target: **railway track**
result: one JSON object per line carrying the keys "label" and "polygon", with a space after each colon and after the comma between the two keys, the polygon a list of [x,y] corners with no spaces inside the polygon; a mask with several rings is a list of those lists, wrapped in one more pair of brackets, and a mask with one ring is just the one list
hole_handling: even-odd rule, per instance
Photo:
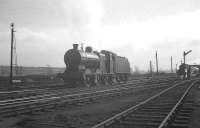
{"label": "railway track", "polygon": [[[165,82],[162,83],[162,82],[146,86],[121,86],[109,89],[91,92],[85,92],[74,94],[59,93],[47,95],[37,96],[21,98],[10,100],[8,100],[0,101],[0,112],[1,116],[10,116],[18,114],[32,112],[32,111],[41,110],[47,108],[47,109],[50,108],[66,103],[70,104],[80,102],[85,102],[89,100],[94,99],[101,97],[117,95],[119,94],[120,95],[126,93],[130,93],[136,90],[143,89],[155,88],[169,86],[169,83]],[[167,81],[170,82],[172,81]]]}
{"label": "railway track", "polygon": [[176,128],[179,127],[183,128],[185,127],[188,120],[188,117],[192,110],[191,105],[191,100],[185,100],[190,90],[195,84],[198,81],[185,81],[187,82],[182,82],[182,84],[176,84],[173,86],[168,88],[157,94],[138,104],[112,117],[92,127],[93,128],[153,128],[158,127],[156,128],[172,127]]}
{"label": "railway track", "polygon": [[27,89],[22,90],[4,91],[0,91],[0,100],[6,100],[20,98],[34,96],[42,94],[51,94],[65,92],[63,93],[68,93],[68,94],[81,92],[93,90],[99,90],[113,88],[122,86],[137,85],[144,85],[157,83],[161,83],[166,82],[172,80],[178,80],[175,78],[171,78],[167,79],[163,79],[147,80],[148,79],[142,80],[141,79],[135,80],[131,80],[126,83],[120,83],[110,86],[102,86],[87,88],[81,87],[83,88],[64,88],[63,86],[59,87],[59,84],[57,88],[49,88],[51,87],[45,88]]}
{"label": "railway track", "polygon": [[[188,128],[188,125],[191,119],[192,112],[195,110],[195,101],[194,101],[195,99],[192,91],[191,93],[187,94],[188,95],[179,101],[181,102],[176,105],[168,117],[164,122],[163,120],[163,124],[159,127],[174,128]],[[195,89],[196,88],[193,88],[193,92]]]}

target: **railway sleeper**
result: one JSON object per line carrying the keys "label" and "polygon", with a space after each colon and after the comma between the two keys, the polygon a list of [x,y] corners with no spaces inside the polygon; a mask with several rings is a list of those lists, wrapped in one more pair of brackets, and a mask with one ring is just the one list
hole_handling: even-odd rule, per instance
{"label": "railway sleeper", "polygon": [[179,119],[187,119],[187,120],[191,118],[190,116],[185,116],[177,115],[176,118]]}
{"label": "railway sleeper", "polygon": [[181,116],[190,117],[192,116],[188,113],[179,113],[178,115]]}
{"label": "railway sleeper", "polygon": [[183,104],[183,106],[192,106],[196,103],[192,100],[188,101],[185,101]]}
{"label": "railway sleeper", "polygon": [[157,114],[161,113],[165,114],[166,112],[166,114],[171,110],[167,109],[169,110],[163,109],[164,110],[160,109],[157,110],[153,109],[155,110],[151,109],[141,109],[140,112],[151,114],[155,114],[153,113]]}
{"label": "railway sleeper", "polygon": [[177,113],[186,114],[191,114],[193,110],[181,110]]}
{"label": "railway sleeper", "polygon": [[[172,101],[172,100],[171,101],[162,101],[161,103],[160,101],[156,102],[155,101],[151,101],[151,106],[160,106],[161,107],[162,106],[162,107],[165,107],[168,106],[169,107],[169,106],[174,106],[175,103],[176,103],[176,101]],[[160,100],[165,100],[165,99],[160,99]],[[149,107],[148,105],[147,107]],[[161,97],[161,96],[160,96]],[[159,102],[160,102],[160,103]]]}
{"label": "railway sleeper", "polygon": [[171,124],[167,127],[170,128],[188,128],[188,125],[184,124],[178,124],[175,123]]}
{"label": "railway sleeper", "polygon": [[140,115],[136,114],[132,114],[131,116],[130,114],[130,117],[137,118],[164,118],[166,116],[162,115],[147,115],[149,114],[143,115],[145,114]]}
{"label": "railway sleeper", "polygon": [[156,112],[150,111],[146,112],[140,111],[138,112],[136,112],[136,114],[147,115],[147,114],[156,115],[162,116],[163,115],[165,116],[169,113],[167,112],[162,112],[154,111]]}
{"label": "railway sleeper", "polygon": [[166,106],[154,105],[156,106],[151,106],[146,109],[171,109],[171,106],[167,105],[169,106],[165,105]]}
{"label": "railway sleeper", "polygon": [[181,114],[188,114],[186,113],[191,114],[194,110],[194,108],[182,109],[181,107],[180,110],[177,111],[177,114],[181,113],[179,114],[183,113]]}
{"label": "railway sleeper", "polygon": [[194,105],[188,105],[186,106],[180,106],[181,110],[189,110],[193,111],[194,109]]}
{"label": "railway sleeper", "polygon": [[125,121],[134,122],[141,123],[139,122],[143,123],[154,122],[158,123],[162,121],[163,118],[134,118],[128,117],[123,120]]}
{"label": "railway sleeper", "polygon": [[185,124],[189,123],[189,120],[177,119],[176,118],[173,122],[173,123],[180,124]]}
{"label": "railway sleeper", "polygon": [[145,112],[150,112],[148,111],[152,112],[156,111],[163,112],[169,112],[170,108],[143,108],[139,110]]}
{"label": "railway sleeper", "polygon": [[165,102],[167,103],[160,103],[150,105],[153,107],[168,107],[173,105],[175,104],[171,103]]}

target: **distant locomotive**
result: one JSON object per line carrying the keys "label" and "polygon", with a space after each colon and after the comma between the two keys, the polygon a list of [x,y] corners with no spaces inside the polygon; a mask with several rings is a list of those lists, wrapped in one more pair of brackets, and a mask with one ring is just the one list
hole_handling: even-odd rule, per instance
{"label": "distant locomotive", "polygon": [[193,77],[196,77],[200,75],[200,65],[193,65],[185,64],[181,64],[179,67],[178,72],[177,70],[177,75],[182,79],[190,79],[191,75]]}
{"label": "distant locomotive", "polygon": [[63,80],[67,83],[71,82],[75,83],[80,82],[78,83],[83,83],[87,86],[90,86],[95,84],[104,83],[111,83],[116,81],[118,82],[123,81],[127,81],[130,73],[130,65],[128,59],[124,57],[121,57],[116,54],[109,51],[103,50],[100,52],[94,51],[93,52],[92,47],[86,47],[85,51],[82,49],[78,49],[78,44],[73,44],[73,49],[68,50],[65,54],[64,57],[64,61],[66,65],[66,69],[62,76]]}

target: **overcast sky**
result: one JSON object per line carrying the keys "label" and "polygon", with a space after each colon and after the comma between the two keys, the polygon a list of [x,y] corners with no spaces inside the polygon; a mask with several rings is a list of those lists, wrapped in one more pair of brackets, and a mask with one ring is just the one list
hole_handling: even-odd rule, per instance
{"label": "overcast sky", "polygon": [[184,50],[194,50],[187,57],[187,62],[194,63],[200,63],[200,0],[0,0],[0,65],[9,65],[10,39],[10,23],[15,22],[18,59],[19,65],[28,66],[44,66],[48,65],[61,67],[65,65],[63,59],[64,53],[71,48],[73,43],[84,43],[85,47],[89,45],[98,50],[106,49],[114,52],[121,56],[128,57],[132,67],[135,65],[143,70],[147,70],[149,67],[149,61],[152,60],[155,67],[155,51],[158,50],[159,68],[165,70],[170,68],[170,56],[173,56],[173,67],[176,63],[180,64]]}

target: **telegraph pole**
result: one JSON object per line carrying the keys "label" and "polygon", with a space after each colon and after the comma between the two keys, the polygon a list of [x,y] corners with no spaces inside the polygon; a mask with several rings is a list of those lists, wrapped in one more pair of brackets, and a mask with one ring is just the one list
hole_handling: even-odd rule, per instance
{"label": "telegraph pole", "polygon": [[157,75],[158,73],[158,62],[157,51],[156,52],[156,65]]}
{"label": "telegraph pole", "polygon": [[171,57],[171,73],[173,73],[173,68],[172,59],[172,55]]}
{"label": "telegraph pole", "polygon": [[150,70],[151,78],[153,76],[152,65],[152,61],[150,59]]}
{"label": "telegraph pole", "polygon": [[14,31],[15,33],[14,28],[14,23],[11,23],[11,49],[10,62],[10,85],[14,84],[13,83],[12,81],[13,77],[13,49],[14,35]]}
{"label": "telegraph pole", "polygon": [[187,52],[184,51],[183,53],[184,65],[185,63],[185,59],[186,55],[190,53],[191,52],[193,51],[191,50],[190,50]]}

